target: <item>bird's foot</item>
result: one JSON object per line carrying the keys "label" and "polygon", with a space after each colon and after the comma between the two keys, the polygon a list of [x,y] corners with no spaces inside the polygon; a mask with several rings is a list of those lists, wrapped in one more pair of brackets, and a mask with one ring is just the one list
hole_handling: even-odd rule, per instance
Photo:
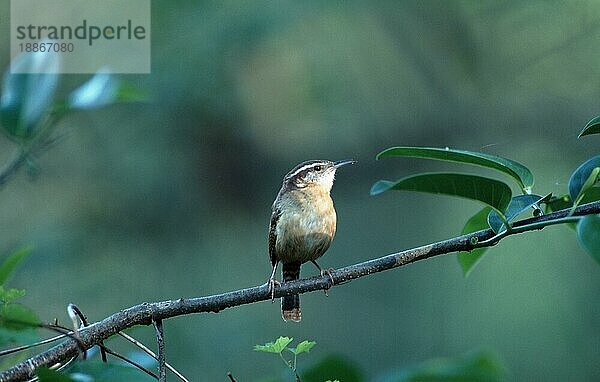
{"label": "bird's foot", "polygon": [[334,280],[332,273],[334,272],[334,269],[333,268],[329,268],[325,270],[321,269],[320,270],[321,277],[328,275],[330,280],[330,285],[326,288],[323,290],[327,298],[328,296],[328,290],[329,290],[331,286],[333,286],[335,281]]}
{"label": "bird's foot", "polygon": [[276,286],[280,286],[281,284],[279,281],[274,278],[270,278],[268,281],[269,291],[271,295],[271,299],[273,303],[274,302],[275,296],[275,290]]}
{"label": "bird's foot", "polygon": [[328,289],[332,286],[333,286],[335,282],[332,274],[335,270],[333,268],[329,268],[325,270],[322,269],[318,263],[314,260],[310,261],[317,267],[320,272],[321,277],[328,275],[331,281],[330,285],[324,289],[324,292],[327,297],[328,295]]}

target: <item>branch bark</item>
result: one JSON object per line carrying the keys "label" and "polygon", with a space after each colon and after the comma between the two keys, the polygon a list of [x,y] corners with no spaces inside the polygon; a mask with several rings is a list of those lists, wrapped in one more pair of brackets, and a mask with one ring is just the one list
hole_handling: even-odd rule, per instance
{"label": "branch bark", "polygon": [[164,337],[164,333],[162,320],[153,320],[154,327],[156,332],[157,342],[158,356],[158,360],[159,382],[166,382],[166,369]]}
{"label": "branch bark", "polygon": [[[80,330],[78,341],[68,339],[53,348],[32,357],[0,373],[0,382],[21,381],[33,377],[36,369],[43,366],[48,367],[77,355],[81,348],[88,349],[106,339],[128,328],[139,325],[150,325],[155,321],[195,313],[212,312],[217,313],[224,309],[272,299],[267,284],[205,297],[172,300],[150,303],[144,303],[125,309]],[[497,238],[491,229],[484,230],[416,248],[406,250],[338,269],[332,272],[333,285],[329,275],[313,277],[285,283],[275,289],[275,297],[298,294],[327,289],[334,286],[344,284],[352,280],[436,256],[461,251],[470,251],[488,240],[486,246],[492,246],[505,237],[520,233],[541,229],[546,226],[555,224],[556,220],[568,217],[570,209],[519,221],[513,224],[513,231]],[[600,201],[577,207],[572,216],[580,216],[600,213]]]}

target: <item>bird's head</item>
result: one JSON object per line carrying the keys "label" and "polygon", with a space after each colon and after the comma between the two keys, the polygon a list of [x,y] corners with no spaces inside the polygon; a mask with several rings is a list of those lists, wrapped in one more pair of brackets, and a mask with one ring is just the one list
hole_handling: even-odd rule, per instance
{"label": "bird's head", "polygon": [[338,168],[347,164],[357,163],[353,160],[330,161],[326,160],[310,160],[299,164],[286,175],[284,179],[284,183],[291,187],[298,188],[302,188],[310,186],[316,186],[321,187],[329,192],[331,190],[334,180],[336,171]]}

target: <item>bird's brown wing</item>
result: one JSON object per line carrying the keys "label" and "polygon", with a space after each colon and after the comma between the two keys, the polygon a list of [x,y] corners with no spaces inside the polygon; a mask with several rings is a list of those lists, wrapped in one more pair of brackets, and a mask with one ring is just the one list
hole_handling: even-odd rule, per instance
{"label": "bird's brown wing", "polygon": [[281,215],[281,211],[277,209],[274,209],[271,217],[269,231],[269,254],[272,266],[275,266],[278,260],[276,252],[276,238],[277,240],[276,231],[277,223]]}

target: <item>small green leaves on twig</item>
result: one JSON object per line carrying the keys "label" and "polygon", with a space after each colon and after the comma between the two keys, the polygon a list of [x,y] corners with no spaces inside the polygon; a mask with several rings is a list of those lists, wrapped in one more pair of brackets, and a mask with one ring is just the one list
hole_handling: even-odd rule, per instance
{"label": "small green leaves on twig", "polygon": [[280,337],[274,342],[270,342],[263,345],[255,345],[254,350],[257,351],[271,353],[277,353],[281,354],[285,350],[287,350],[296,356],[303,353],[308,353],[316,344],[316,342],[306,340],[301,342],[294,348],[288,346],[293,340],[293,338],[285,337]]}
{"label": "small green leaves on twig", "polygon": [[308,353],[316,344],[316,342],[312,341],[308,341],[306,340],[298,344],[296,348],[289,348],[289,349],[293,354],[298,355],[302,353]]}
{"label": "small green leaves on twig", "polygon": [[19,338],[30,339],[32,329],[38,327],[40,322],[35,313],[27,307],[14,301],[25,295],[25,291],[5,287],[6,282],[20,263],[28,256],[32,249],[31,247],[24,247],[12,253],[4,260],[0,266],[0,330],[0,346],[17,341]]}
{"label": "small green leaves on twig", "polygon": [[255,345],[254,350],[256,351],[272,353],[281,353],[285,348],[286,350],[287,345],[293,341],[293,338],[285,337],[280,337],[274,342],[270,342],[263,345]]}
{"label": "small green leaves on twig", "polygon": [[[264,345],[255,345],[254,350],[256,351],[279,354],[280,358],[284,363],[293,373],[297,382],[301,380],[297,370],[297,355],[304,353],[308,353],[316,344],[316,342],[306,340],[301,342],[294,348],[288,347],[288,346],[293,340],[293,338],[285,337],[279,337],[276,341],[267,343]],[[284,349],[293,354],[293,359],[291,360],[287,359],[283,354]]]}

